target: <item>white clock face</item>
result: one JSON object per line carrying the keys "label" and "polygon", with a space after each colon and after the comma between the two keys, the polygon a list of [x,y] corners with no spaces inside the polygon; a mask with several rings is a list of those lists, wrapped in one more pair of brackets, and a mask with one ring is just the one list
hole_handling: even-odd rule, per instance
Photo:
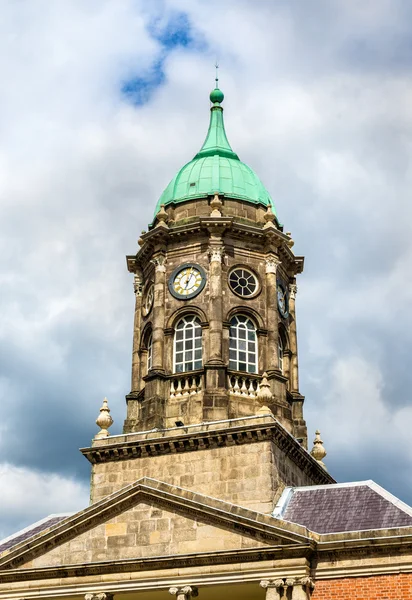
{"label": "white clock face", "polygon": [[147,289],[145,293],[145,294],[142,306],[142,312],[144,316],[148,315],[152,307],[154,299],[154,285],[152,282]]}
{"label": "white clock face", "polygon": [[173,281],[173,287],[176,293],[182,296],[188,296],[192,294],[197,291],[200,287],[202,283],[202,275],[196,267],[192,266],[193,267],[187,267],[178,272],[175,277]]}
{"label": "white clock face", "polygon": [[169,290],[174,297],[178,299],[190,299],[196,296],[204,287],[206,280],[205,272],[201,266],[194,264],[187,263],[177,268],[172,274],[169,280]]}

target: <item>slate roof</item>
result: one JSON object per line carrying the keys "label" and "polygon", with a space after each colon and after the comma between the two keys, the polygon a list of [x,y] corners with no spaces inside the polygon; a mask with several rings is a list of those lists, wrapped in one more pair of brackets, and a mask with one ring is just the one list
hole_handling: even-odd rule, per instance
{"label": "slate roof", "polygon": [[22,542],[28,540],[35,535],[46,530],[72,515],[72,513],[67,513],[65,514],[52,514],[41,520],[36,522],[25,528],[0,541],[0,554]]}
{"label": "slate roof", "polygon": [[291,488],[286,488],[272,516],[304,526],[310,530],[319,533],[333,533],[380,529],[408,526],[412,526],[412,509],[394,496],[372,481]]}

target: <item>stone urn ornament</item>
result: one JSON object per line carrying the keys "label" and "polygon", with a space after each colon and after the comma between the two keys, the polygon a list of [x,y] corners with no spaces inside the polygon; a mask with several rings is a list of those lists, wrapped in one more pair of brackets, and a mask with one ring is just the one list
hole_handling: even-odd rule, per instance
{"label": "stone urn ornament", "polygon": [[108,406],[108,402],[107,398],[104,398],[102,407],[100,409],[100,414],[96,420],[96,424],[100,427],[100,431],[95,435],[95,439],[104,439],[110,435],[108,429],[113,423],[113,419],[110,414],[110,410]]}

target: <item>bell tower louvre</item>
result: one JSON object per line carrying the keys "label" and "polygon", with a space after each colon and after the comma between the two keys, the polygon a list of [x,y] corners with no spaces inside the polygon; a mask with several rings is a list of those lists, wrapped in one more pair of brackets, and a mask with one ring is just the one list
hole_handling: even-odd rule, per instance
{"label": "bell tower louvre", "polygon": [[223,118],[223,93],[217,88],[211,92],[210,124],[204,144],[194,158],[179,171],[164,191],[157,205],[153,222],[139,240],[140,248],[136,255],[126,257],[128,268],[134,275],[136,296],[131,391],[127,398],[127,416],[124,433],[173,427],[177,422],[187,425],[252,416],[261,411],[263,404],[291,434],[307,448],[307,433],[303,413],[303,397],[299,390],[296,315],[295,304],[297,275],[302,272],[304,259],[293,254],[293,241],[279,222],[273,202],[257,175],[233,151],[226,136]]}
{"label": "bell tower louvre", "polygon": [[284,232],[271,197],[254,171],[240,160],[227,141],[223,119],[223,93],[217,87],[211,92],[210,124],[204,144],[192,160],[180,169],[161,195],[147,232],[142,232],[137,253],[127,257],[127,267],[134,276],[135,303],[131,391],[126,397],[127,412],[122,435],[108,433],[113,422],[106,398],[96,422],[100,429],[89,446],[80,450],[91,464],[90,506],[74,514],[53,514],[0,542],[0,600],[48,598],[58,600],[166,600],[174,595],[178,600],[219,600],[229,593],[243,600],[360,600],[375,598],[412,599],[412,509],[371,481],[336,483],[322,462],[326,453],[318,430],[310,454],[299,386],[296,314],[296,279],[303,269],[303,257],[294,256],[292,235]]}

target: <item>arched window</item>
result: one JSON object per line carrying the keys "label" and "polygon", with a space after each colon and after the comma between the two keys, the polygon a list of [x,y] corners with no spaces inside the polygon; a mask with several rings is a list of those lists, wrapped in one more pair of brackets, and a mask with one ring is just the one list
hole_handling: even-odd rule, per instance
{"label": "arched window", "polygon": [[148,371],[152,368],[153,360],[152,345],[153,347],[153,338],[152,333],[150,333],[147,339],[147,369]]}
{"label": "arched window", "polygon": [[283,373],[283,363],[284,351],[284,347],[282,339],[279,333],[278,340],[278,366],[279,370]]}
{"label": "arched window", "polygon": [[202,329],[200,323],[200,319],[194,315],[187,315],[180,320],[176,326],[174,340],[174,372],[185,372],[202,368]]}
{"label": "arched window", "polygon": [[257,338],[255,325],[249,318],[244,315],[236,315],[230,320],[229,365],[230,370],[243,371],[250,373],[257,373]]}

